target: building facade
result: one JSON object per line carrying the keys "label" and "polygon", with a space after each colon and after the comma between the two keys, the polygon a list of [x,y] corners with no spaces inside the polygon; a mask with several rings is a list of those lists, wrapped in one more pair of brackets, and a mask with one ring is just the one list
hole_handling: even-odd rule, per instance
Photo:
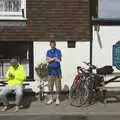
{"label": "building facade", "polygon": [[1,75],[3,75],[7,68],[9,64],[9,59],[14,56],[18,56],[21,58],[22,62],[26,67],[28,76],[33,79],[38,79],[34,69],[41,61],[45,60],[46,52],[49,47],[49,41],[54,38],[57,42],[57,47],[62,50],[63,58],[62,64],[63,76],[63,84],[71,85],[74,75],[76,71],[76,65],[80,65],[81,61],[89,61],[89,48],[90,32],[89,27],[90,29],[89,16],[89,0],[1,0],[0,3],[0,51],[1,71]]}

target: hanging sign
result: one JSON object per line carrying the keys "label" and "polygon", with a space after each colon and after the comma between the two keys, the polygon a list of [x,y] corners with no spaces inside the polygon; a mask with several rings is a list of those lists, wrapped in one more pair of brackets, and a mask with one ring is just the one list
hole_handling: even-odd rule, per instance
{"label": "hanging sign", "polygon": [[113,46],[113,66],[116,66],[117,69],[120,70],[120,41],[119,41],[114,45]]}

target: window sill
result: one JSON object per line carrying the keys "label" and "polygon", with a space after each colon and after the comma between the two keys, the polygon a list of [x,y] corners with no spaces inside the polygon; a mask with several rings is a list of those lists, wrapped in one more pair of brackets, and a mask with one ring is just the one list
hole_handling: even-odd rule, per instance
{"label": "window sill", "polygon": [[26,27],[26,24],[27,18],[26,18],[18,17],[20,18],[16,17],[15,19],[15,17],[11,19],[12,18],[1,18],[0,16],[0,28],[7,27]]}
{"label": "window sill", "polygon": [[0,17],[0,21],[26,21],[27,19],[28,18],[20,17]]}
{"label": "window sill", "polygon": [[113,19],[109,18],[103,18],[105,19],[101,18],[92,18],[92,24],[95,25],[99,24],[100,25],[112,25],[110,26],[116,25],[120,25],[120,19],[111,18]]}

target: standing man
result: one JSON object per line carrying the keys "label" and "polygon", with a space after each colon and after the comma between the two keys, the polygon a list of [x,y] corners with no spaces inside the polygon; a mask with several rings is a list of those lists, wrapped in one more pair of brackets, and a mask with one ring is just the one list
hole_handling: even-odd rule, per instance
{"label": "standing man", "polygon": [[10,63],[11,63],[10,67],[9,67],[7,72],[6,73],[5,77],[8,83],[8,85],[7,85],[1,90],[0,94],[0,98],[4,105],[4,107],[2,111],[6,111],[8,109],[9,105],[9,103],[6,97],[7,94],[13,91],[16,93],[16,106],[15,111],[18,111],[19,109],[20,103],[22,98],[23,92],[23,86],[22,86],[24,81],[26,77],[24,68],[23,66],[19,64],[18,59],[14,58],[12,58]]}
{"label": "standing man", "polygon": [[61,72],[61,65],[60,65],[62,54],[61,56],[61,52],[60,50],[56,48],[56,44],[55,40],[51,40],[50,43],[51,49],[47,51],[46,59],[48,63],[48,82],[50,94],[50,97],[47,103],[48,105],[53,103],[53,97],[52,93],[53,93],[54,84],[55,84],[56,90],[56,105],[59,105],[60,104],[59,93],[60,95],[61,85],[61,75],[62,77]]}

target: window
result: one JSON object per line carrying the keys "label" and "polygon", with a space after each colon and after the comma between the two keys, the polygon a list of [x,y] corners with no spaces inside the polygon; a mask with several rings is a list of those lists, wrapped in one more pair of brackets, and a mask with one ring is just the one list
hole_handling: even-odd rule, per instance
{"label": "window", "polygon": [[[119,4],[120,6],[120,0],[96,0],[92,0],[92,5],[91,3],[92,9],[92,22],[95,26],[95,24],[104,25],[120,25],[120,16],[119,12],[120,14],[120,9]],[[96,3],[94,2],[96,1]]]}
{"label": "window", "polygon": [[74,41],[67,41],[68,48],[75,48],[76,46],[76,42]]}
{"label": "window", "polygon": [[98,12],[99,18],[106,19],[106,18],[109,19],[120,19],[120,0],[99,0],[98,3]]}
{"label": "window", "polygon": [[26,0],[0,0],[0,19],[25,19],[26,17]]}

